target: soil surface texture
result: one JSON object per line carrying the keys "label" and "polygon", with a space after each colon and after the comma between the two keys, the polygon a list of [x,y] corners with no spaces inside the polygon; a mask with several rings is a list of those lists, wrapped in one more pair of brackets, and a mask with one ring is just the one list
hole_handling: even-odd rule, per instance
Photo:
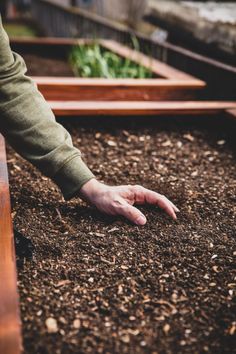
{"label": "soil surface texture", "polygon": [[134,119],[102,118],[97,122],[91,118],[74,121],[65,120],[65,125],[71,133],[75,145],[81,149],[85,160],[99,179],[109,184],[139,184],[164,194],[172,200],[181,210],[177,221],[173,221],[157,207],[140,207],[149,220],[145,227],[138,227],[121,218],[105,216],[78,199],[64,202],[56,186],[9,148],[8,159],[13,213],[15,229],[33,242],[33,257],[18,257],[18,275],[25,354],[113,353],[146,354],[175,353],[235,353],[236,317],[236,274],[235,270],[236,248],[236,174],[234,133],[235,126],[214,118],[201,120],[159,119],[155,121],[140,118],[139,124]]}
{"label": "soil surface texture", "polygon": [[[64,57],[58,58],[60,57],[51,57],[42,55],[42,56],[32,53],[21,53],[21,54],[25,61],[27,68],[27,74],[30,76],[38,76],[61,77],[73,77],[77,76],[73,71],[72,66]],[[158,75],[153,73],[151,78],[163,78]]]}
{"label": "soil surface texture", "polygon": [[27,75],[32,76],[47,76],[62,77],[60,76],[67,77],[74,77],[74,75],[73,71],[70,66],[65,59],[51,58],[37,55],[33,54],[22,54],[22,55],[24,59],[28,70],[27,71]]}

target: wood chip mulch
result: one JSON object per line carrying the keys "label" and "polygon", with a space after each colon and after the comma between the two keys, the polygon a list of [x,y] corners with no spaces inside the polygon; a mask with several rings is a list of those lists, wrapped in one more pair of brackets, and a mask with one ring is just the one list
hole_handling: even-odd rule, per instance
{"label": "wood chip mulch", "polygon": [[33,242],[34,249],[32,258],[18,257],[18,283],[20,295],[25,354],[120,353],[230,353],[235,353],[236,319],[236,274],[235,270],[236,248],[236,175],[234,131],[235,125],[225,124],[223,120],[180,120],[176,119],[150,120],[119,119],[113,120],[102,118],[96,121],[88,118],[77,123],[69,121],[66,126],[72,134],[74,144],[81,149],[85,160],[99,179],[110,184],[135,183],[160,192],[170,198],[181,210],[177,222],[173,221],[156,207],[140,207],[149,220],[145,227],[134,226],[122,219],[103,215],[80,200],[64,202],[56,186],[16,154],[9,147],[8,156],[13,214],[15,228]]}

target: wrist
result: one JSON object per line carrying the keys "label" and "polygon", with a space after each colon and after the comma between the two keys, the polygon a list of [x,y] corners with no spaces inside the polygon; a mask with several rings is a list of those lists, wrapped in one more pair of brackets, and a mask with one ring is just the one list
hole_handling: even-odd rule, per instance
{"label": "wrist", "polygon": [[103,184],[96,179],[97,178],[92,178],[82,186],[79,193],[79,197],[88,202],[92,202],[96,196],[103,185]]}

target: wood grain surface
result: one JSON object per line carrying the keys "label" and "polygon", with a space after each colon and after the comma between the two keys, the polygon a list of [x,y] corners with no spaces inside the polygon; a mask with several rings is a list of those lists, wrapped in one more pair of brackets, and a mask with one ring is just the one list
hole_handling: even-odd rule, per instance
{"label": "wood grain surface", "polygon": [[236,120],[236,108],[232,109],[228,109],[226,112],[227,117],[231,118],[235,120]]}
{"label": "wood grain surface", "polygon": [[[137,63],[146,67],[148,67],[156,74],[162,77],[167,79],[192,80],[194,79],[194,77],[175,68],[157,59],[155,59],[140,52],[132,49],[117,42],[112,40],[101,40],[100,42],[103,47],[123,57],[128,58]],[[195,78],[196,81],[201,81]]]}
{"label": "wood grain surface", "polygon": [[48,101],[53,111],[56,116],[75,116],[79,115],[90,116],[100,116],[104,115],[109,116],[141,116],[150,115],[154,116],[167,115],[171,116],[184,115],[196,115],[194,116],[213,115],[222,113],[227,110],[236,109],[236,102],[203,101],[174,101],[170,102],[166,101],[160,102],[137,102],[117,101],[113,102],[109,101],[105,102],[87,101],[69,101],[65,102],[57,101]]}
{"label": "wood grain surface", "polygon": [[53,77],[35,77],[33,78],[41,92],[47,100],[76,101],[131,101],[144,101],[194,99],[198,98],[199,90],[204,88],[205,84],[198,80],[183,80],[151,79],[97,79],[65,78],[61,77],[57,78]]}
{"label": "wood grain surface", "polygon": [[21,344],[20,321],[17,285],[16,269],[14,244],[10,202],[9,187],[6,159],[5,145],[3,137],[0,134],[0,354],[19,354],[21,351]]}

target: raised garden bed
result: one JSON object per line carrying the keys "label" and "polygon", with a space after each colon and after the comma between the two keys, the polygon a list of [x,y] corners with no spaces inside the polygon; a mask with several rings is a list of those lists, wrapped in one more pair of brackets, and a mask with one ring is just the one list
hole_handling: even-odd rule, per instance
{"label": "raised garden bed", "polygon": [[235,153],[234,124],[215,116],[214,125],[212,119],[196,120],[163,119],[157,120],[140,119],[138,126],[136,119],[116,120],[116,125],[110,123],[110,119],[67,121],[66,126],[72,134],[74,144],[81,148],[87,162],[98,178],[110,184],[127,183],[138,183],[165,194],[176,203],[181,212],[176,223],[155,208],[142,207],[142,211],[148,216],[148,224],[144,227],[136,227],[121,219],[105,216],[80,201],[64,202],[55,186],[9,149],[8,155],[14,223],[18,230],[31,239],[35,246],[34,259],[19,262],[19,281],[25,353],[129,353],[234,353],[235,319],[235,280],[234,261],[236,249],[235,236],[235,191]]}
{"label": "raised garden bed", "polygon": [[[41,38],[42,39],[26,40],[12,39],[11,42],[13,49],[21,53],[25,59],[29,70],[29,74],[35,76],[34,78],[44,96],[49,100],[71,100],[82,101],[86,100],[95,101],[121,100],[126,101],[134,101],[141,100],[145,101],[177,99],[191,99],[199,97],[199,93],[205,86],[204,82],[171,67],[161,62],[113,41],[105,40],[99,40],[101,47],[114,53],[124,58],[129,59],[151,71],[156,78],[150,79],[97,79],[71,78],[69,80],[62,77],[52,78],[50,76],[73,76],[72,70],[67,63],[69,54],[75,44],[91,44],[95,41],[89,40],[73,40],[69,39]],[[45,77],[41,77],[50,72],[52,74]]]}
{"label": "raised garden bed", "polygon": [[[37,38],[33,39],[12,39],[11,43],[14,50],[21,53],[25,58],[29,68],[29,74],[42,75],[50,72],[54,77],[43,77],[33,76],[40,90],[48,101],[57,116],[63,116],[90,115],[137,115],[190,114],[198,115],[219,113],[228,110],[235,109],[235,102],[195,101],[191,102],[187,100],[202,96],[206,99],[203,90],[205,83],[171,67],[159,61],[150,58],[129,48],[112,41],[104,40],[100,41],[100,45],[125,58],[131,59],[148,68],[159,78],[149,79],[118,79],[74,78],[72,70],[68,64],[68,56],[75,44],[90,44],[95,42],[88,40],[82,40],[47,38]],[[72,77],[55,77],[62,74]]]}
{"label": "raised garden bed", "polygon": [[145,35],[139,32],[131,32],[127,26],[122,26],[115,22],[82,10],[79,8],[60,6],[49,0],[31,0],[32,4],[32,14],[36,20],[38,17],[38,13],[42,14],[40,22],[47,32],[47,36],[64,37],[99,38],[109,38],[126,45],[131,43],[131,37],[134,33],[139,40],[141,51],[149,55],[151,53],[152,57],[156,58],[172,66],[199,78],[207,82],[208,85],[207,92],[208,99],[235,99],[236,95],[236,69],[235,65],[228,65],[224,60],[225,58],[221,61],[211,57],[208,52],[203,55],[194,50],[187,49],[175,44]]}

